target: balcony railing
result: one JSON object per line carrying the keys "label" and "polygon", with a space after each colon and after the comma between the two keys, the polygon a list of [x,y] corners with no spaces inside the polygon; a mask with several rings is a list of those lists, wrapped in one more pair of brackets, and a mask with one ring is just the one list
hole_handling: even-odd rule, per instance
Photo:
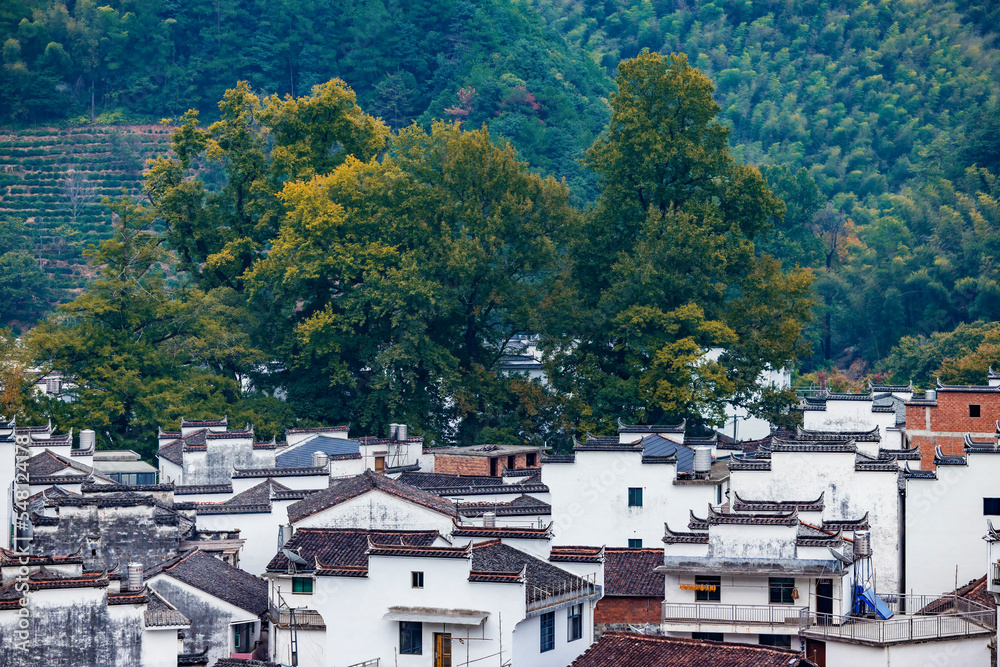
{"label": "balcony railing", "polygon": [[735,605],[712,603],[687,603],[666,602],[662,604],[662,618],[664,623],[700,623],[766,625],[799,625],[801,614],[808,611],[808,607],[781,605]]}
{"label": "balcony railing", "polygon": [[852,616],[843,616],[804,611],[800,620],[800,633],[811,638],[834,639],[872,644],[885,644],[921,641],[996,633],[996,610],[957,596],[884,596],[883,599],[895,614],[890,620],[882,620]]}

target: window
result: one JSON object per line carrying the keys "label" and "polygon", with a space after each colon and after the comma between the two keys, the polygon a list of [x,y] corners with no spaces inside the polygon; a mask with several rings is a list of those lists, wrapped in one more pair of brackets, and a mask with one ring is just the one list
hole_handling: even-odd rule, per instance
{"label": "window", "polygon": [[420,571],[412,571],[411,574],[411,582],[412,588],[419,589],[424,588],[424,572]]}
{"label": "window", "polygon": [[311,577],[292,577],[292,593],[310,594],[313,593],[313,581]]}
{"label": "window", "polygon": [[555,612],[549,612],[540,615],[540,652],[545,652],[554,650],[555,646]]}
{"label": "window", "polygon": [[795,578],[777,577],[769,577],[769,602],[773,604],[793,604],[793,593],[795,585]]}
{"label": "window", "polygon": [[537,453],[530,453],[526,455],[526,467],[533,467],[537,466]]}
{"label": "window", "polygon": [[723,633],[700,632],[692,633],[692,639],[715,641],[722,642],[724,641],[724,637]]}
{"label": "window", "polygon": [[628,548],[633,549],[642,549],[642,539],[628,539]]}
{"label": "window", "polygon": [[723,503],[723,489],[722,485],[720,485],[716,487],[717,491],[717,505],[722,505]]}
{"label": "window", "polygon": [[643,489],[641,488],[630,487],[628,490],[628,507],[641,507],[643,504]]}
{"label": "window", "polygon": [[583,635],[583,604],[569,606],[568,613],[567,641],[570,642],[581,639]]}
{"label": "window", "polygon": [[250,653],[253,649],[251,644],[254,633],[254,622],[233,624],[233,653]]}
{"label": "window", "polygon": [[969,417],[981,417],[981,412],[980,405],[969,405]]}
{"label": "window", "polygon": [[422,654],[422,622],[410,622],[400,621],[400,654],[405,655],[418,655]]}
{"label": "window", "polygon": [[712,601],[717,602],[721,600],[721,578],[718,576],[695,576],[696,594],[695,601]]}
{"label": "window", "polygon": [[1000,515],[1000,498],[983,498],[983,514],[987,516],[996,516]]}
{"label": "window", "polygon": [[791,648],[791,635],[770,635],[763,634],[759,635],[759,645],[785,648]]}
{"label": "window", "polygon": [[507,460],[506,468],[509,470],[514,470],[516,467],[516,457],[513,455],[508,455]]}

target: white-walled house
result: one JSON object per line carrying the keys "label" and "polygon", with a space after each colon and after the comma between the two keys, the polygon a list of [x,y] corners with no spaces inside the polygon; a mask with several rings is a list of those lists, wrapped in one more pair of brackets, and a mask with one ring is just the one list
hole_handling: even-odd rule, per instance
{"label": "white-walled house", "polygon": [[287,511],[289,523],[296,529],[303,528],[357,528],[373,530],[434,530],[444,534],[449,533],[458,514],[454,503],[435,495],[405,484],[369,469],[357,476],[338,481],[331,487],[309,495],[304,499],[289,506]]}
{"label": "white-walled house", "polygon": [[283,540],[281,530],[288,522],[288,507],[310,495],[311,491],[290,489],[270,478],[222,503],[197,503],[195,507],[198,528],[203,531],[238,531],[243,544],[238,557],[238,566],[250,574],[261,575]]}
{"label": "white-walled house", "polygon": [[803,429],[816,431],[865,432],[878,428],[883,447],[890,449],[901,449],[905,447],[904,436],[906,421],[906,401],[910,400],[914,392],[912,384],[906,385],[870,385],[866,393],[837,393],[824,391],[802,400],[799,407],[803,414]]}
{"label": "white-walled house", "polygon": [[593,606],[600,595],[599,585],[494,539],[443,547],[435,532],[299,529],[285,548],[303,563],[292,563],[283,551],[268,566],[272,602],[279,607],[282,620],[275,628],[273,661],[291,664],[290,628],[291,608],[311,629],[298,631],[299,665],[355,664],[374,660],[403,667],[432,664],[482,664],[487,660],[524,667],[567,665],[593,642]]}
{"label": "white-walled house", "polygon": [[190,629],[186,631],[183,643],[184,653],[200,653],[207,649],[211,665],[216,659],[232,657],[262,658],[268,655],[267,635],[262,633],[262,623],[267,617],[268,608],[267,583],[200,550],[194,549],[148,571],[148,585],[190,620]]}
{"label": "white-walled house", "polygon": [[726,461],[711,459],[712,440],[697,441],[704,451],[707,470],[695,471],[695,448],[684,444],[683,426],[623,426],[617,436],[603,437],[589,436],[584,443],[576,443],[573,455],[556,455],[543,458],[543,480],[550,491],[555,538],[557,545],[590,544],[638,548],[659,544],[664,520],[677,525],[686,521],[691,510],[724,503],[729,484],[729,473]]}
{"label": "white-walled house", "polygon": [[761,501],[824,497],[821,519],[829,524],[863,520],[870,525],[874,562],[882,591],[900,592],[902,583],[902,556],[900,469],[910,458],[919,459],[919,452],[910,450],[894,451],[880,448],[880,436],[876,428],[867,433],[816,432],[800,429],[794,439],[784,440],[772,437],[754,452],[730,460],[730,487],[739,497]]}
{"label": "white-walled house", "polygon": [[906,587],[934,593],[954,590],[956,584],[974,579],[984,574],[981,552],[982,527],[987,519],[1000,515],[1000,447],[997,440],[983,442],[967,437],[964,455],[945,455],[938,451],[935,457],[935,470],[906,470],[905,516],[906,538]]}

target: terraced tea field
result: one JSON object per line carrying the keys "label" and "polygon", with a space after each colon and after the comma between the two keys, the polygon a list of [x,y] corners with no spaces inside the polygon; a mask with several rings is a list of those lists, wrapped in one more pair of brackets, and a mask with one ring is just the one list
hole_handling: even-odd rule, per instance
{"label": "terraced tea field", "polygon": [[53,278],[54,286],[68,291],[63,300],[69,298],[83,286],[88,277],[86,259],[81,253],[87,244],[98,242],[111,236],[111,212],[100,203],[103,196],[138,195],[141,191],[142,170],[147,158],[170,151],[169,139],[172,129],[157,125],[59,128],[35,128],[13,132],[0,131],[0,215],[23,218],[29,227],[41,268]]}

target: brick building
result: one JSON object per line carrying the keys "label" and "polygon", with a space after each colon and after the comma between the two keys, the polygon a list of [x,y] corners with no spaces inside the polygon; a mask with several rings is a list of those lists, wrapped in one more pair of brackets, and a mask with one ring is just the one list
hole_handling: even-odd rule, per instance
{"label": "brick building", "polygon": [[922,469],[933,469],[936,448],[940,447],[943,455],[956,455],[963,454],[966,433],[975,439],[987,439],[995,436],[1000,415],[1000,374],[990,369],[988,385],[945,385],[938,382],[937,389],[915,394],[906,404],[906,434],[911,447],[920,446]]}
{"label": "brick building", "polygon": [[659,627],[662,613],[662,604],[665,596],[664,575],[654,570],[663,564],[664,550],[651,548],[630,549],[626,548],[605,548],[605,582],[604,595],[595,608],[595,625],[599,631],[626,629],[630,626],[649,624]]}
{"label": "brick building", "polygon": [[540,470],[540,447],[505,445],[485,445],[472,447],[447,447],[433,450],[434,460],[434,472],[457,475],[503,476],[535,473]]}

